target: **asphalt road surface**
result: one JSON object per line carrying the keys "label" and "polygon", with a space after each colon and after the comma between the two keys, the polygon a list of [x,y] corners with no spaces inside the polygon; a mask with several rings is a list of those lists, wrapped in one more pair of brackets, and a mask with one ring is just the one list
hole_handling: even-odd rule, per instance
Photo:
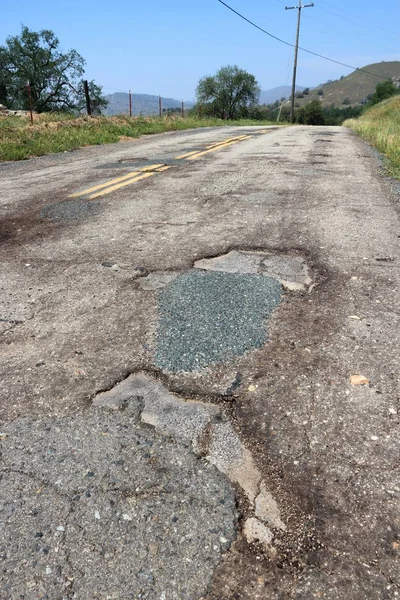
{"label": "asphalt road surface", "polygon": [[5,600],[118,600],[394,599],[400,597],[399,436],[399,186],[383,176],[379,160],[367,145],[348,130],[334,127],[227,127],[165,134],[0,166],[1,305],[0,470],[0,597]]}

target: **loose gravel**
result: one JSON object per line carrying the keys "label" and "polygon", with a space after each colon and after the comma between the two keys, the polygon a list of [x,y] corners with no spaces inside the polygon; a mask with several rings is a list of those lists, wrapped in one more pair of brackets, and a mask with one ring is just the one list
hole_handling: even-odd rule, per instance
{"label": "loose gravel", "polygon": [[92,215],[99,210],[99,204],[97,203],[86,201],[78,199],[79,200],[72,200],[53,203],[46,206],[41,210],[40,215],[43,218],[58,222],[66,222],[78,219]]}
{"label": "loose gravel", "polygon": [[218,272],[206,272],[193,270],[180,276],[161,292],[158,299],[160,316],[155,362],[157,366],[167,371],[174,372],[182,371],[187,372],[199,370],[217,362],[222,362],[244,354],[248,350],[261,347],[268,338],[265,323],[279,303],[281,294],[281,287],[278,281],[269,277]]}

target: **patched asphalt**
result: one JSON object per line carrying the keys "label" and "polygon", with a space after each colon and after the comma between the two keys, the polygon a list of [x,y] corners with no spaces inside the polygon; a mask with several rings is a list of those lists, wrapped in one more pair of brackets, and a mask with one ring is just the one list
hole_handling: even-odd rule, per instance
{"label": "patched asphalt", "polygon": [[254,275],[217,272],[206,272],[194,270],[180,276],[158,295],[158,300],[160,315],[157,338],[157,347],[155,357],[155,365],[167,371],[195,371],[219,362],[227,361],[248,351],[262,346],[268,338],[266,322],[280,302],[281,286],[279,282],[272,278]]}
{"label": "patched asphalt", "polygon": [[55,202],[47,205],[40,211],[40,215],[42,218],[57,222],[63,222],[67,224],[71,221],[89,217],[94,215],[99,212],[100,208],[99,203],[86,201],[81,199],[77,199],[75,200],[71,200],[60,202]]}

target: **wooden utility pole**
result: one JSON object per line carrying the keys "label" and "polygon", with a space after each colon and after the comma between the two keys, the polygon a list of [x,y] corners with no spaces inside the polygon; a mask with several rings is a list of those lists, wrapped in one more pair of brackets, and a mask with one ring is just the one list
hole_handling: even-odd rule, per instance
{"label": "wooden utility pole", "polygon": [[162,118],[162,98],[160,94],[159,99],[159,117]]}
{"label": "wooden utility pole", "polygon": [[86,81],[85,79],[83,83],[84,85],[84,89],[86,104],[87,112],[88,116],[91,116],[92,112],[91,109],[89,92],[88,83],[87,79]]}
{"label": "wooden utility pole", "polygon": [[185,114],[184,111],[184,102],[182,99],[181,108],[181,115],[183,119]]}
{"label": "wooden utility pole", "polygon": [[290,122],[293,123],[294,121],[294,111],[295,99],[296,87],[297,65],[298,59],[299,41],[301,18],[301,12],[303,8],[314,7],[314,3],[303,5],[301,0],[298,1],[298,6],[294,6],[290,7],[286,6],[284,10],[298,10],[297,30],[296,37],[293,74],[292,89],[291,103]]}
{"label": "wooden utility pole", "polygon": [[129,116],[132,117],[132,94],[130,89],[129,92]]}

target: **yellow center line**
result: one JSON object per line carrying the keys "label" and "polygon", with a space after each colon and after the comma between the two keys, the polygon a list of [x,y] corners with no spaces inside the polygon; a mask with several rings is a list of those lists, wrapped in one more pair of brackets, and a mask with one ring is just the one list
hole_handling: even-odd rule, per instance
{"label": "yellow center line", "polygon": [[90,200],[106,195],[110,193],[118,190],[123,187],[130,185],[138,181],[151,177],[156,173],[152,172],[146,172],[148,173],[137,174],[138,176],[125,181],[107,188],[99,192],[89,196]]}
{"label": "yellow center line", "polygon": [[175,157],[177,159],[183,159],[188,157],[192,155],[197,153],[198,151],[199,150],[195,150]]}
{"label": "yellow center line", "polygon": [[243,136],[240,136],[232,138],[228,138],[225,140],[206,146],[206,149],[211,149],[211,148],[235,141],[240,141],[245,138],[249,136],[246,135],[241,135]]}
{"label": "yellow center line", "polygon": [[[70,195],[69,198],[76,198],[82,196],[88,196],[90,200],[103,196],[139,181],[152,176],[157,172],[163,172],[171,168],[161,163],[146,166],[136,171],[131,172],[126,175],[113,179],[101,184],[96,185],[76,193]],[[176,159],[180,159],[195,160],[207,154],[230,146],[246,139],[250,139],[253,135],[244,135],[233,138],[229,138],[223,141],[206,146],[206,150],[194,151],[177,156]],[[264,130],[256,133],[265,133],[269,130]]]}
{"label": "yellow center line", "polygon": [[216,147],[214,147],[204,151],[201,151],[193,155],[188,157],[187,160],[196,160],[196,159],[209,153],[217,151],[235,144],[245,139],[249,139],[253,136],[250,135],[249,136],[245,136],[240,139],[242,140],[236,140],[228,142],[223,143]]}
{"label": "yellow center line", "polygon": [[139,169],[140,172],[144,172],[156,170],[159,170],[159,168],[164,166],[164,164],[162,163],[160,164],[155,164],[144,167]]}
{"label": "yellow center line", "polygon": [[142,172],[153,170],[163,167],[163,164],[156,164],[141,168],[137,171],[131,172],[129,174],[110,180],[107,182],[100,184],[94,186],[76,193],[70,195],[69,198],[76,198],[81,196],[90,194],[97,191],[127,180],[129,180],[133,177],[137,177]]}
{"label": "yellow center line", "polygon": [[[243,136],[239,136],[234,138],[229,138],[223,141],[217,142],[213,144],[206,146],[206,150],[220,147],[232,142],[237,141],[242,141],[240,140],[245,139],[250,136],[244,135]],[[176,159],[183,159],[193,155],[197,154],[201,151],[200,150],[196,150],[177,156]]]}

